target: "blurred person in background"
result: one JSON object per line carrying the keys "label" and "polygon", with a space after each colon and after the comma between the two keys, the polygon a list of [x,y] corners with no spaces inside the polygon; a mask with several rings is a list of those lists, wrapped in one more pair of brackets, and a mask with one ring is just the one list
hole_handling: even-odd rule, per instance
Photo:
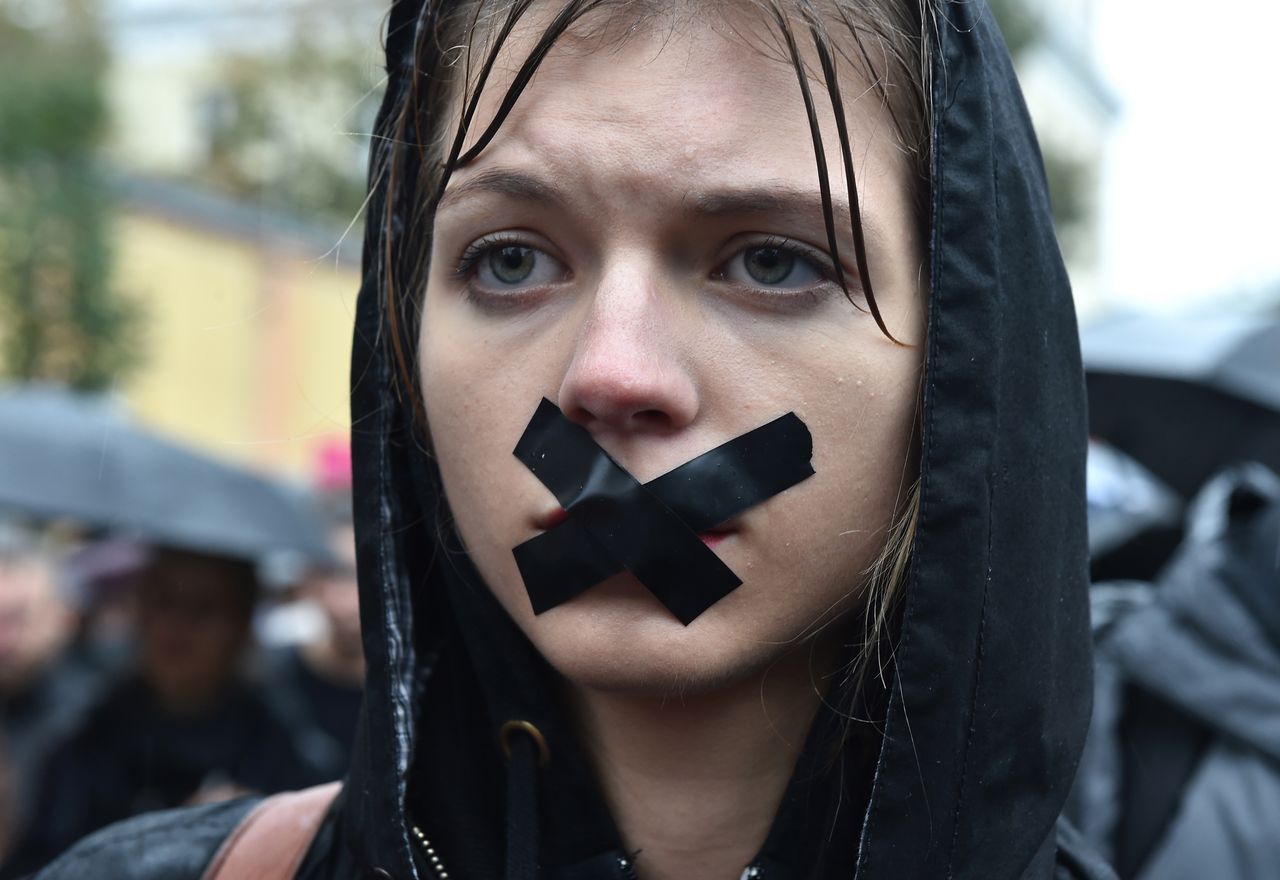
{"label": "blurred person in background", "polygon": [[51,752],[40,773],[35,811],[1,876],[13,877],[38,868],[75,840],[111,822],[148,810],[221,799],[248,791],[271,792],[312,784],[323,779],[321,770],[303,757],[293,735],[260,690],[248,682],[242,669],[251,643],[251,621],[259,589],[255,566],[245,561],[173,549],[158,549],[139,573],[135,584],[137,651],[132,669],[88,711],[73,732]]}
{"label": "blurred person in background", "polygon": [[329,543],[333,558],[329,564],[308,568],[295,592],[296,600],[315,610],[319,625],[315,633],[269,658],[266,678],[274,701],[295,729],[311,761],[319,765],[326,779],[340,779],[348,769],[363,693],[365,668],[360,626],[354,528],[351,519],[350,488],[325,493],[321,506],[329,524]]}
{"label": "blurred person in background", "polygon": [[[1100,601],[1111,605],[1108,625],[1099,636],[1093,721],[1068,812],[1097,849],[1110,857],[1122,880],[1250,880],[1277,876],[1280,861],[1280,478],[1258,464],[1230,469],[1208,483],[1192,505],[1187,520],[1187,538],[1155,583],[1095,586],[1095,619]],[[1108,597],[1109,588],[1124,595],[1123,603]]]}
{"label": "blurred person in background", "polygon": [[77,629],[67,650],[74,662],[97,671],[104,676],[117,676],[131,664],[135,640],[134,587],[137,575],[150,557],[150,549],[138,539],[101,535],[85,543],[67,556],[63,568],[63,577],[77,603],[78,615]]}
{"label": "blurred person in background", "polygon": [[7,856],[10,845],[17,828],[17,821],[14,815],[16,808],[16,788],[14,768],[4,736],[0,735],[0,864]]}
{"label": "blurred person in background", "polygon": [[12,834],[21,825],[34,797],[34,773],[50,741],[65,731],[92,696],[95,680],[91,670],[74,661],[66,652],[78,618],[64,590],[59,571],[60,559],[55,539],[12,524],[0,524],[0,745],[9,769],[3,788],[8,803],[0,808]]}

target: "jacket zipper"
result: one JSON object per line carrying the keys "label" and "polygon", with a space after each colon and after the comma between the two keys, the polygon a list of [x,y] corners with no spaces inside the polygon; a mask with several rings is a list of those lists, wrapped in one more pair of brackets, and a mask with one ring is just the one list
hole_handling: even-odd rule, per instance
{"label": "jacket zipper", "polygon": [[429,840],[417,826],[413,826],[412,830],[423,851],[427,860],[429,872],[434,880],[448,880],[449,875]]}
{"label": "jacket zipper", "polygon": [[[430,880],[448,880],[449,875],[432,844],[418,826],[412,826],[412,831],[426,858]],[[624,880],[637,880],[638,876],[633,859],[624,856],[618,859],[618,865],[620,876]],[[751,874],[752,879],[762,875],[756,874]]]}

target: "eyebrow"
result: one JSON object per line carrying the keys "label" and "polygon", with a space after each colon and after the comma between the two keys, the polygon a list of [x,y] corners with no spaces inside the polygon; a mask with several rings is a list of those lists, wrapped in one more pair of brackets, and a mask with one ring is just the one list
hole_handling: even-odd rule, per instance
{"label": "eyebrow", "polygon": [[[802,221],[821,220],[822,208],[820,194],[781,183],[762,186],[687,193],[682,205],[688,213],[702,217],[749,216],[779,216]],[[510,169],[496,168],[479,172],[460,183],[449,187],[441,199],[437,211],[451,207],[471,196],[487,194],[504,196],[518,200],[562,207],[567,203],[560,190],[551,182],[531,173]],[[850,228],[851,217],[847,202],[833,196],[832,211],[837,230]],[[883,241],[882,232],[871,218],[863,216],[862,221],[866,238],[874,243]]]}
{"label": "eyebrow", "polygon": [[448,186],[437,207],[437,211],[443,210],[471,196],[485,194],[499,195],[524,201],[564,205],[564,200],[557,188],[549,182],[529,173],[506,169],[497,168],[479,172],[459,184]]}
{"label": "eyebrow", "polygon": [[[685,199],[694,214],[707,217],[760,215],[789,218],[799,222],[814,221],[824,224],[821,197],[818,192],[799,189],[783,182],[764,186],[703,193],[692,193]],[[832,214],[837,234],[852,229],[852,218],[848,202],[832,193]],[[875,218],[862,213],[860,219],[866,241],[873,246],[882,245],[886,240],[884,231]]]}
{"label": "eyebrow", "polygon": [[[703,193],[692,193],[685,200],[695,213],[708,216],[748,214],[821,215],[821,200],[819,195],[781,184],[771,186]],[[847,205],[833,198],[833,212],[837,222],[847,222],[849,215]]]}

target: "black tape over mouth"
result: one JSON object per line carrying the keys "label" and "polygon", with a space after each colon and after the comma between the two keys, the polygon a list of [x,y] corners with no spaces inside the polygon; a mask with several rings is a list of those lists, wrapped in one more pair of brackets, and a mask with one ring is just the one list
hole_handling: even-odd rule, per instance
{"label": "black tape over mouth", "polygon": [[741,580],[697,535],[723,523],[811,476],[812,436],[802,420],[791,412],[702,454],[646,484],[641,484],[597,445],[587,430],[564,416],[555,404],[545,398],[539,405],[513,453],[553,493],[568,515],[565,521],[514,548],[514,555],[536,615],[551,609],[621,571],[629,571],[686,625],[741,584]]}

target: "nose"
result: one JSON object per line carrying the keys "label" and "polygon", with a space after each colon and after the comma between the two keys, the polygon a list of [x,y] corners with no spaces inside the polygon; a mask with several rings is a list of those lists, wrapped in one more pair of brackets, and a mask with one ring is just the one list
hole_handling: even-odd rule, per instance
{"label": "nose", "polygon": [[671,433],[690,424],[696,418],[699,406],[698,390],[685,346],[681,342],[684,328],[679,310],[650,280],[654,275],[640,267],[618,270],[605,276],[592,301],[589,314],[579,330],[572,358],[559,388],[558,404],[567,417],[594,431]]}

